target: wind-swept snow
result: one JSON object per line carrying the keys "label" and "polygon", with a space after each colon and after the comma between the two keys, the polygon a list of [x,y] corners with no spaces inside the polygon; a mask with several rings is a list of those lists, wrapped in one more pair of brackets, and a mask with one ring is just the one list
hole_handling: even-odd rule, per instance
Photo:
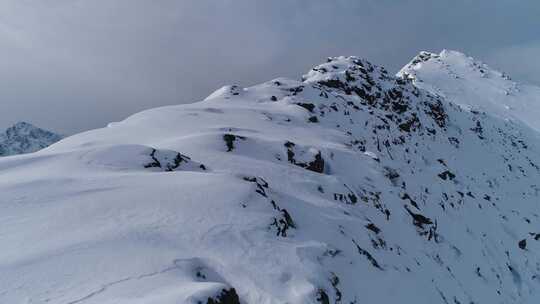
{"label": "wind-swept snow", "polygon": [[[158,108],[142,112],[110,126],[69,137],[39,153],[0,159],[0,302],[11,303],[324,303],[537,303],[539,286],[540,214],[538,206],[540,167],[540,143],[538,133],[518,121],[501,118],[497,109],[478,112],[458,105],[449,88],[444,97],[417,87],[416,82],[391,76],[382,68],[355,57],[335,57],[309,71],[300,81],[280,78],[248,88],[228,85],[195,104]],[[483,94],[495,94],[489,77],[477,79]]]}
{"label": "wind-swept snow", "polygon": [[505,118],[521,120],[536,130],[540,130],[540,87],[515,82],[507,74],[498,71],[475,59],[457,51],[444,50],[439,55],[427,52],[422,52],[400,71],[397,75],[413,79],[416,86],[446,97],[450,101],[478,111],[486,111],[493,115]]}

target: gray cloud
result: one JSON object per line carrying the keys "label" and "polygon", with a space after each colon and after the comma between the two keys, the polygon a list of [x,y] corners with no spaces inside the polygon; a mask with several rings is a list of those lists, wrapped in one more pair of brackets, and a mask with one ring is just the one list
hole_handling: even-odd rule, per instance
{"label": "gray cloud", "polygon": [[513,78],[528,82],[533,84],[540,85],[540,41],[537,42],[514,45],[495,49],[487,54],[486,61],[502,69],[511,75]]}
{"label": "gray cloud", "polygon": [[[98,127],[123,118],[142,109],[164,105],[192,102],[203,98],[222,85],[233,83],[249,85],[280,76],[298,77],[328,55],[359,55],[396,71],[420,50],[458,49],[503,69],[524,81],[540,83],[538,58],[540,2],[533,0],[476,0],[433,1],[429,0],[292,0],[284,1],[238,0],[157,1],[143,0],[3,0],[0,5],[0,128],[22,119],[66,133]],[[530,58],[532,65],[523,58]]]}

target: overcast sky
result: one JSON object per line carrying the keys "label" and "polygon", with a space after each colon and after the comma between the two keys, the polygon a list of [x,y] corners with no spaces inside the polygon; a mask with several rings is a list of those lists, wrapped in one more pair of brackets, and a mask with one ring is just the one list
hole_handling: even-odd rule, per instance
{"label": "overcast sky", "polygon": [[144,109],[164,105],[194,102],[203,98],[225,84],[251,85],[280,76],[299,78],[305,72],[328,56],[353,55],[364,57],[395,72],[421,50],[439,51],[444,48],[460,50],[506,72],[521,81],[540,84],[540,1],[536,0],[296,0],[190,0],[0,0],[0,128],[22,120],[67,134],[102,126]]}

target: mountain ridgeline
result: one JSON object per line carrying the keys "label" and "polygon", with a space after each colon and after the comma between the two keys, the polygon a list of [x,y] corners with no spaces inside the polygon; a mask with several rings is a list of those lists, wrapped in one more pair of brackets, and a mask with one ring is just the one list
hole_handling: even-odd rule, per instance
{"label": "mountain ridgeline", "polygon": [[515,83],[506,75],[460,53],[446,50],[439,54],[423,52],[395,76],[384,69],[358,57],[333,57],[312,69],[299,80],[280,78],[247,88],[226,85],[199,103],[150,109],[107,127],[71,136],[41,152],[0,160],[1,217],[0,288],[0,302],[95,303],[202,303],[206,304],[297,303],[345,304],[376,303],[458,304],[503,303],[535,303],[540,296],[540,141],[538,123],[528,115],[540,109],[540,89]]}

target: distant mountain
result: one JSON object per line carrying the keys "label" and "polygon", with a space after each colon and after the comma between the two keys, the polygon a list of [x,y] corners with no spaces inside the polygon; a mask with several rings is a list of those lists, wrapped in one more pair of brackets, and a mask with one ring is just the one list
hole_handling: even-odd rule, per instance
{"label": "distant mountain", "polygon": [[29,153],[35,152],[44,148],[62,139],[61,135],[36,127],[29,123],[24,122],[20,122],[8,128],[3,134],[0,134],[0,156],[6,156]]}
{"label": "distant mountain", "polygon": [[199,304],[334,304],[393,303],[436,304],[539,303],[540,287],[540,124],[533,118],[540,106],[538,89],[512,82],[507,76],[460,53],[447,50],[441,54],[421,53],[396,76],[359,57],[331,57],[298,79],[277,78],[251,87],[226,86],[197,103],[150,109],[103,128],[74,135],[35,154],[0,158],[0,303],[95,304]]}

